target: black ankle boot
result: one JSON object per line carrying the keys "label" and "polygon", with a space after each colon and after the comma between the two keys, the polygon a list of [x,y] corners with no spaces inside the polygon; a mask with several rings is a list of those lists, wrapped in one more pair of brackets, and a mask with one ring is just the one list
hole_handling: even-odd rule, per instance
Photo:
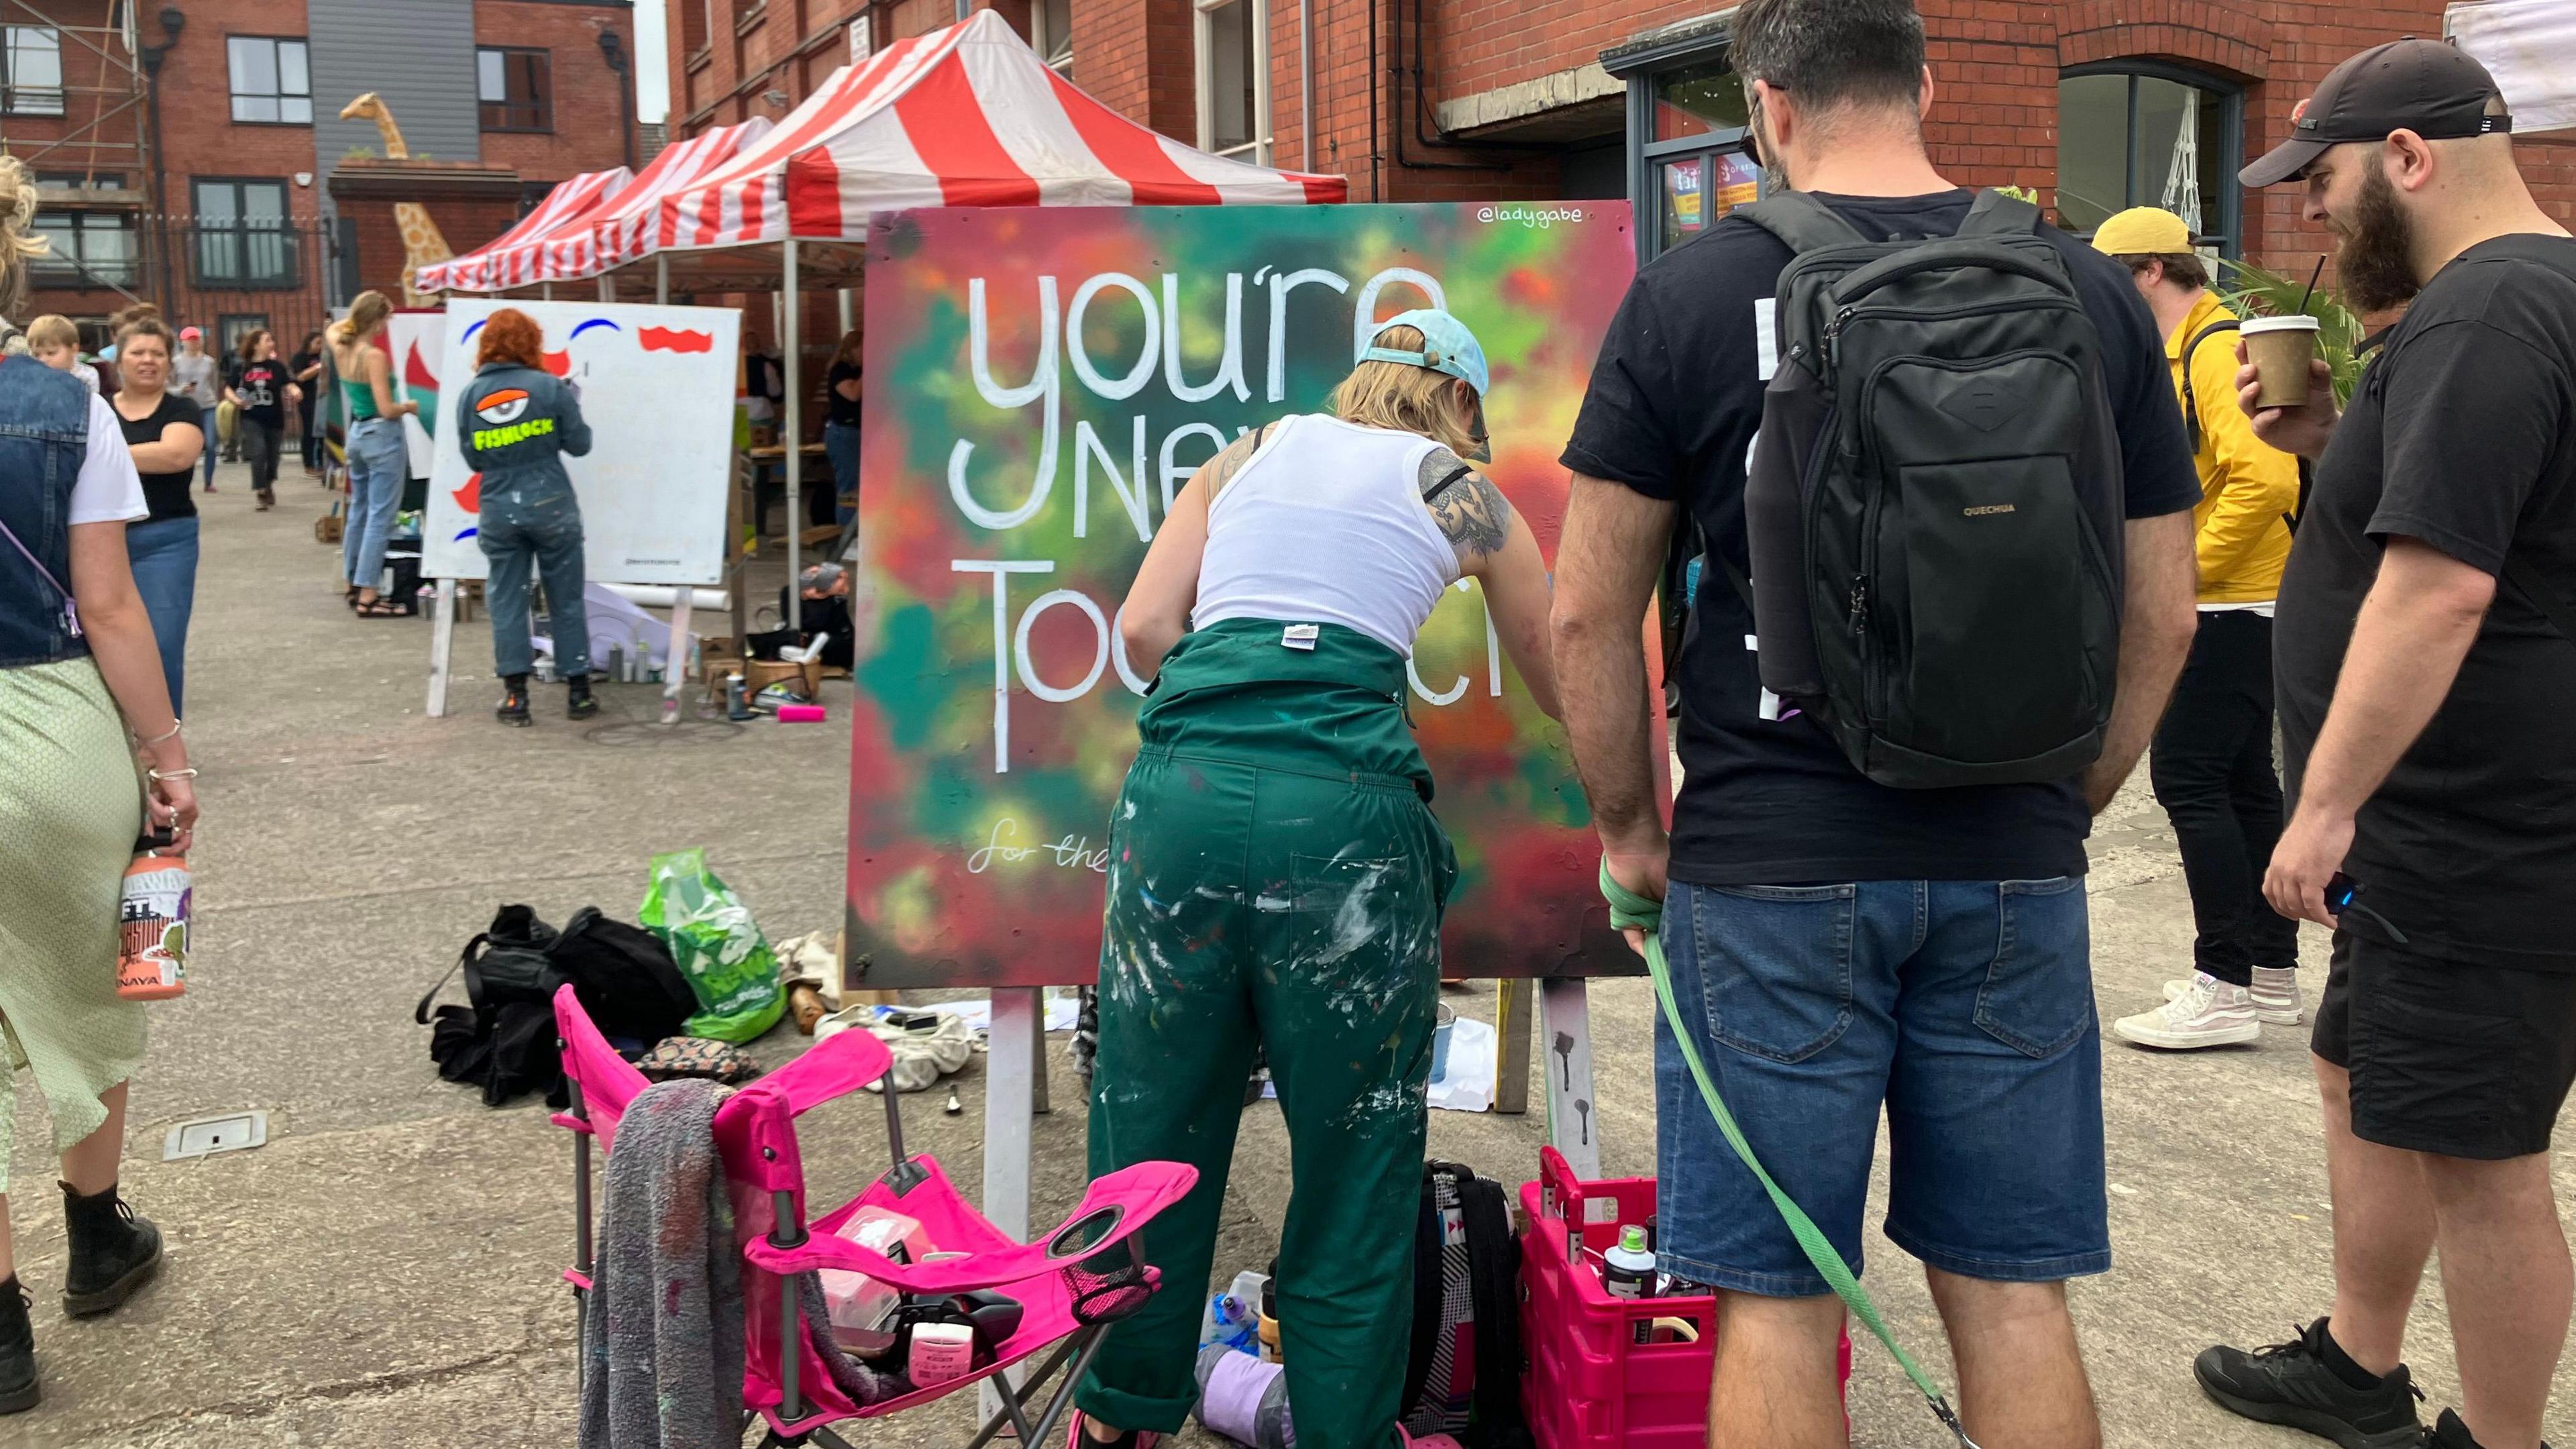
{"label": "black ankle boot", "polygon": [[30,1297],[16,1277],[0,1280],[0,1415],[22,1412],[37,1406],[40,1396],[30,1310]]}
{"label": "black ankle boot", "polygon": [[69,1263],[64,1298],[65,1314],[77,1318],[107,1313],[120,1306],[157,1272],[162,1258],[161,1232],[148,1220],[138,1217],[120,1197],[114,1185],[93,1196],[81,1197],[67,1184],[62,1184],[69,1246]]}
{"label": "black ankle boot", "polygon": [[528,704],[526,673],[504,676],[505,694],[494,711],[499,722],[514,726],[529,726],[532,722]]}
{"label": "black ankle boot", "polygon": [[568,677],[567,682],[568,694],[567,717],[575,721],[588,718],[598,713],[599,706],[590,689],[590,675],[584,674]]}

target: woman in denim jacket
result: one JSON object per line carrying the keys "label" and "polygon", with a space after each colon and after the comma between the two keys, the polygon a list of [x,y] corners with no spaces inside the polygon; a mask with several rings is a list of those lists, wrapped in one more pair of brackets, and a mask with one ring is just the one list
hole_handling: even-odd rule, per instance
{"label": "woman in denim jacket", "polygon": [[495,717],[515,727],[531,724],[526,685],[533,663],[528,595],[532,562],[544,578],[557,668],[568,684],[568,718],[585,719],[598,711],[589,687],[588,628],[584,599],[583,534],[579,503],[560,459],[587,455],[593,441],[572,386],[545,371],[542,332],[533,318],[513,307],[493,312],[479,331],[476,374],[459,399],[455,428],[467,465],[481,475],[478,544],[491,564],[485,592],[494,632],[495,667],[506,683]]}

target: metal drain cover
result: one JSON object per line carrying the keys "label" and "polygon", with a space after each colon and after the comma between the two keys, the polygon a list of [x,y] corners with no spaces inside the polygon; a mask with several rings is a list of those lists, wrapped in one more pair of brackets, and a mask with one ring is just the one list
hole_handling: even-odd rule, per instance
{"label": "metal drain cover", "polygon": [[267,1140],[268,1113],[262,1109],[183,1122],[172,1127],[165,1138],[164,1161],[176,1161],[262,1146]]}

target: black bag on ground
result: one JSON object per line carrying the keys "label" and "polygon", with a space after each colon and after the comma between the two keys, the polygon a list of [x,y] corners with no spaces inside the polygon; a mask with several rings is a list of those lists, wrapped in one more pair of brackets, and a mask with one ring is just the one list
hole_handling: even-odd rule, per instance
{"label": "black bag on ground", "polygon": [[[1415,1295],[1411,1347],[1398,1418],[1415,1437],[1448,1432],[1473,1449],[1527,1449],[1532,1442],[1520,1407],[1519,1384],[1522,1367],[1518,1277],[1519,1245],[1512,1232],[1505,1188],[1459,1164],[1434,1161],[1425,1163],[1414,1268]],[[1462,1373],[1458,1355],[1463,1344],[1471,1355]]]}
{"label": "black bag on ground", "polygon": [[430,1050],[443,1079],[481,1086],[486,1105],[500,1106],[527,1091],[544,1091],[549,1106],[567,1106],[554,1019],[553,994],[567,982],[605,1039],[635,1055],[683,1032],[686,1019],[698,1009],[696,997],[660,939],[633,925],[607,918],[595,907],[584,907],[560,933],[536,917],[528,905],[507,905],[497,913],[490,928],[471,940],[448,975],[463,971],[470,1004],[431,1007],[449,977],[444,974],[416,1006],[415,1022],[434,1025]]}
{"label": "black bag on ground", "polygon": [[1871,243],[1821,201],[1787,192],[1739,209],[1798,253],[1778,278],[1780,355],[1744,495],[1752,579],[1727,571],[1755,614],[1762,685],[1816,719],[1860,772],[1885,786],[1919,788],[2067,780],[2098,757],[2114,696],[2122,591],[2123,470],[2101,370],[2101,342],[2053,243],[2035,233],[2036,207],[1991,191],[1980,195],[1955,238]]}

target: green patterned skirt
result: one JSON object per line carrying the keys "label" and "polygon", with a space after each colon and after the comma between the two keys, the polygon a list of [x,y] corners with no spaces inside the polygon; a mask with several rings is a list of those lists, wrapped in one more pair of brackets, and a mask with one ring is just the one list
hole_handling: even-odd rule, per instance
{"label": "green patterned skirt", "polygon": [[[115,992],[122,879],[142,823],[141,797],[121,715],[92,659],[0,669],[0,1028],[12,1069],[30,1068],[52,1116],[57,1150],[73,1145],[105,1124],[99,1094],[128,1079],[140,1064],[145,1048],[145,1009]],[[0,1100],[0,1191],[5,1191],[14,1116]]]}

